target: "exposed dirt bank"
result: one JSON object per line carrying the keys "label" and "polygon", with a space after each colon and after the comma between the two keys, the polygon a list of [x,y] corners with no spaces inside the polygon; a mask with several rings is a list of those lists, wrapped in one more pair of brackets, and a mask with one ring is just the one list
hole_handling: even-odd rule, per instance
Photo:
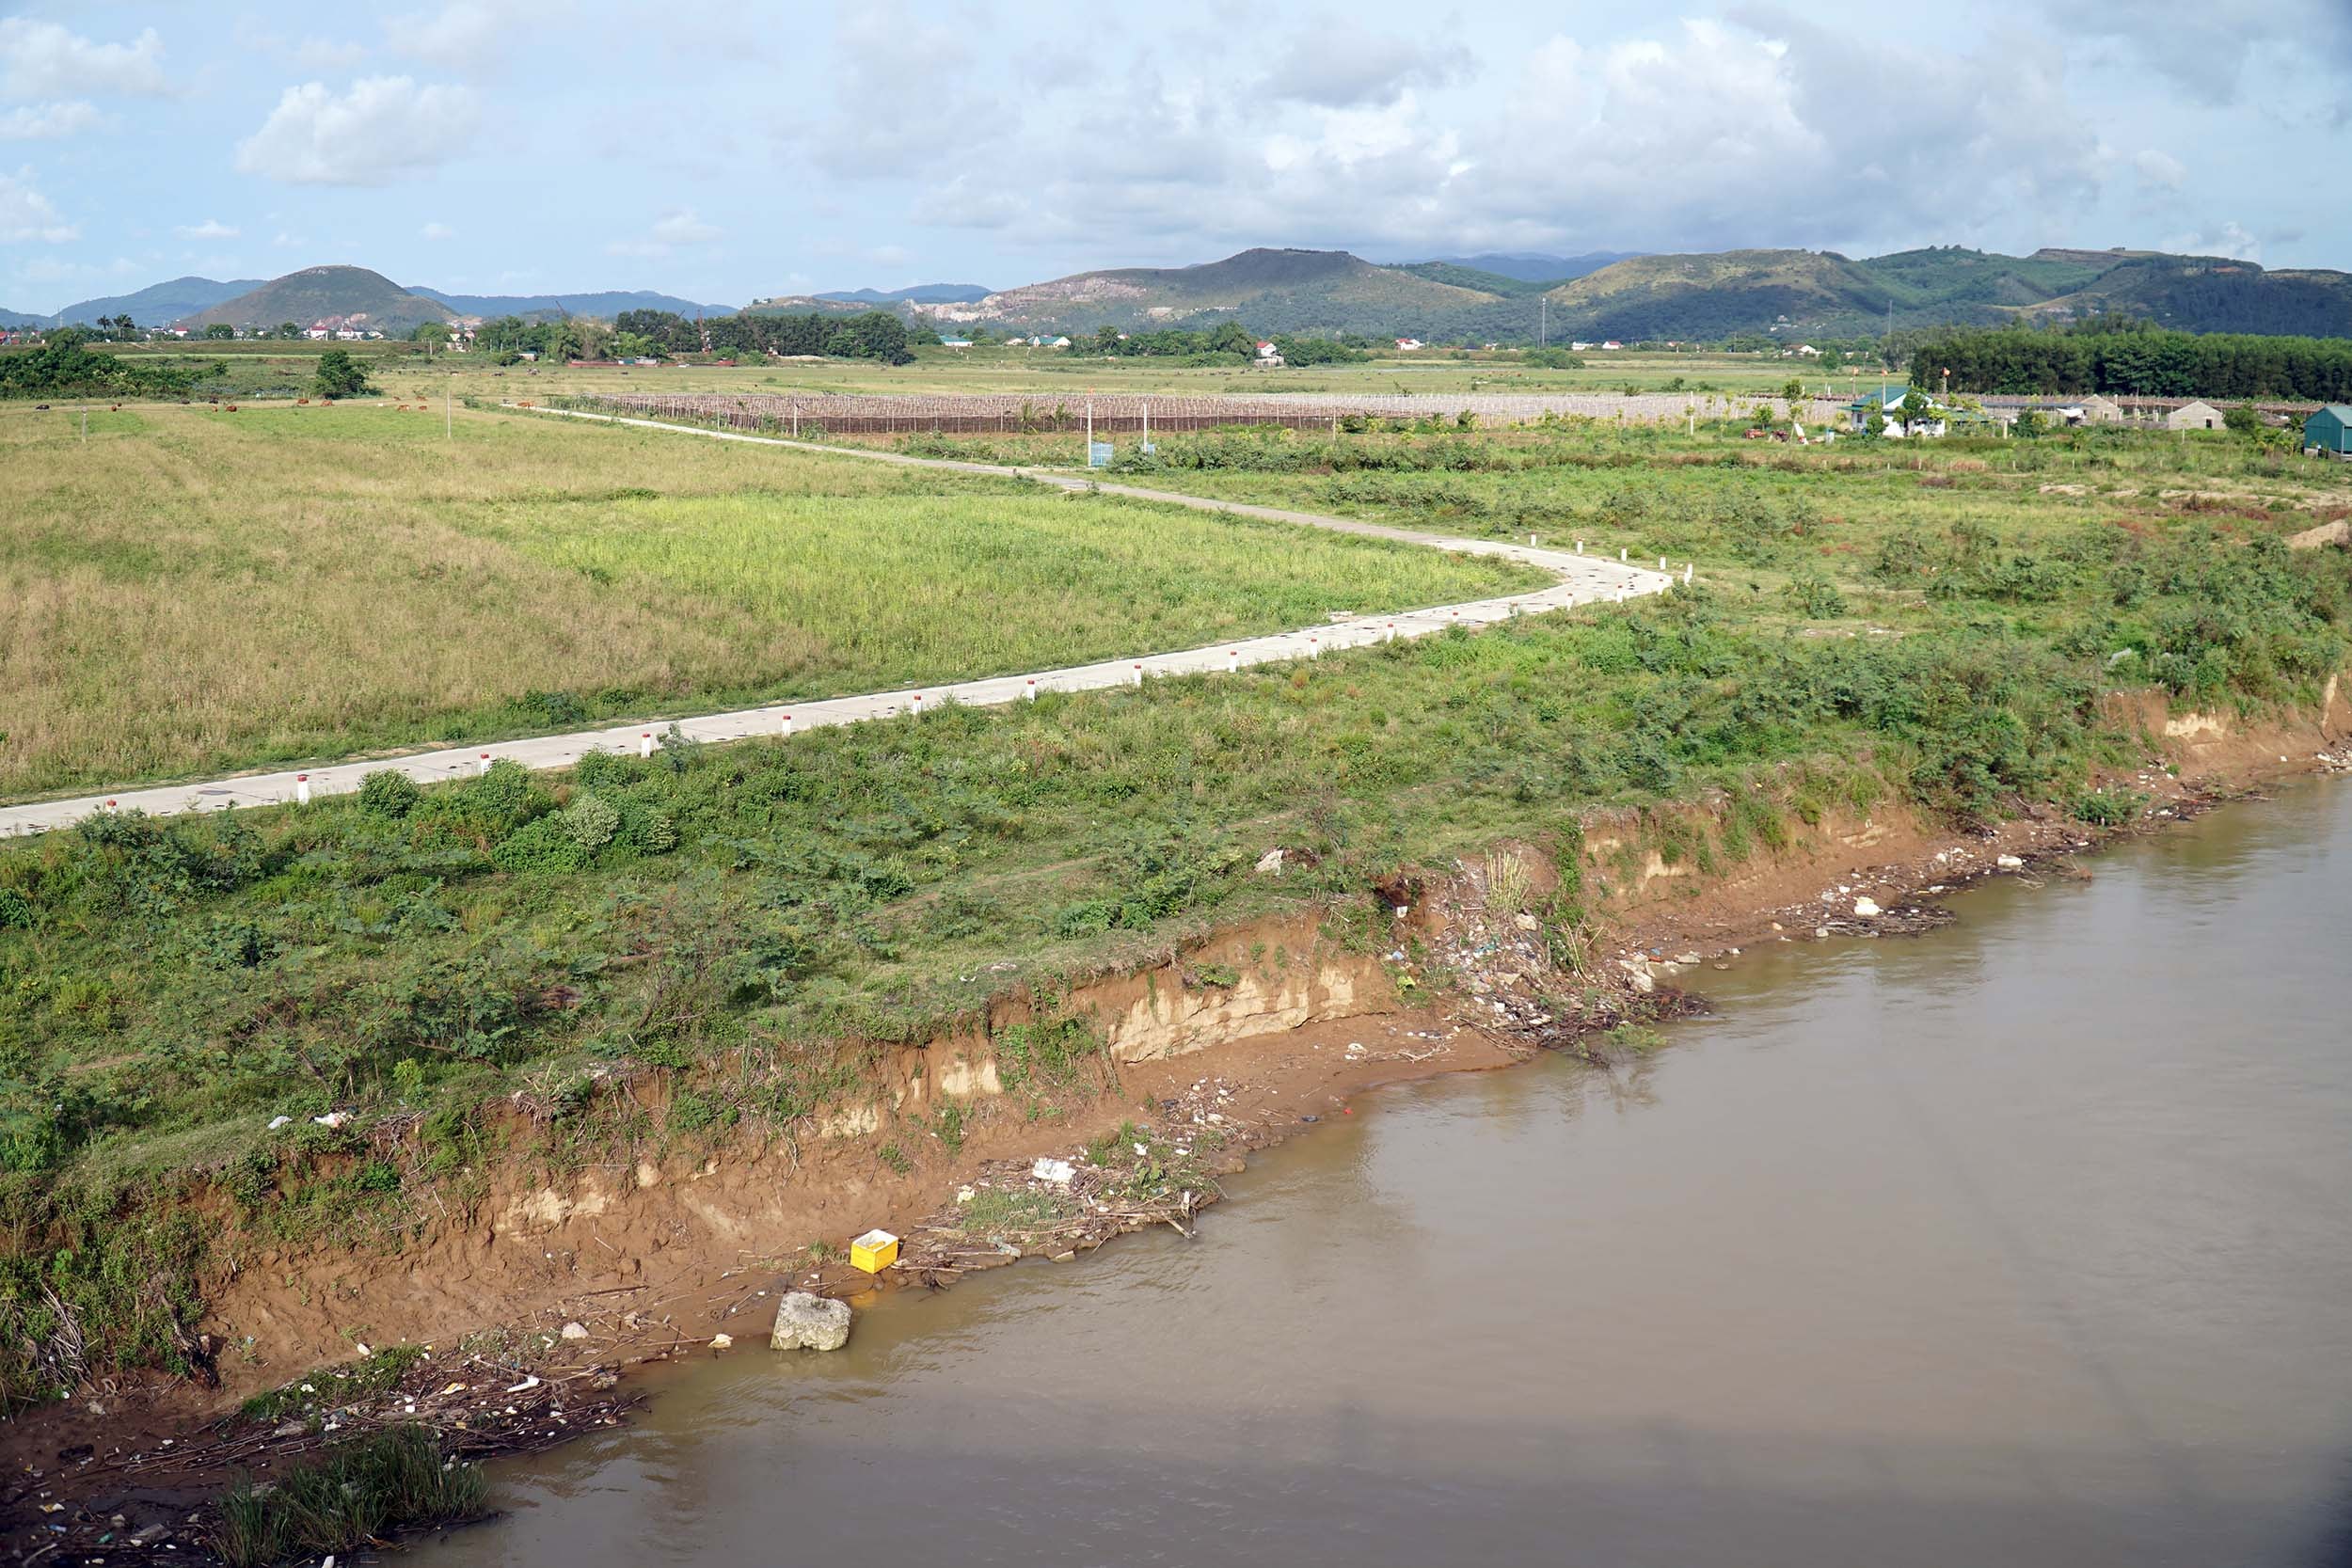
{"label": "exposed dirt bank", "polygon": [[[479,1200],[406,1248],[293,1254],[245,1248],[210,1295],[221,1387],[109,1383],[0,1427],[0,1521],[16,1560],[75,1560],[88,1551],[191,1560],[199,1500],[239,1470],[261,1469],[347,1431],[413,1415],[458,1433],[472,1450],[543,1445],[622,1418],[637,1372],[690,1354],[761,1354],[778,1288],[793,1284],[848,1297],[882,1287],[939,1284],[1017,1256],[1066,1257],[1138,1225],[1188,1222],[1248,1152],[1352,1111],[1355,1098],[1380,1085],[1503,1066],[1549,1045],[1607,1053],[1615,1025],[1687,1006],[1680,992],[1759,942],[1924,930],[1942,919],[1934,896],[1977,878],[2032,869],[2090,847],[2103,833],[2042,805],[1979,837],[1892,808],[1828,815],[1731,863],[1675,851],[1731,812],[1721,800],[1670,812],[1589,815],[1581,849],[1507,844],[1429,886],[1404,879],[1379,889],[1387,928],[1345,935],[1303,918],[1242,927],[1142,970],[1079,986],[1039,1019],[1020,997],[965,1034],[870,1053],[855,1092],[800,1139],[739,1137],[691,1156],[595,1159],[556,1178],[516,1163],[490,1172]],[[2146,763],[2102,782],[2144,802],[2121,832],[2149,831],[2278,776],[2352,766],[2352,708],[2331,686],[2322,721],[2249,726],[2226,716],[2176,713],[2151,696],[2117,696],[2113,716],[2143,738]],[[434,1347],[375,1389],[342,1390],[325,1377],[309,1412],[238,1418],[237,1402],[320,1369],[359,1365],[360,1345]],[[1101,1047],[1049,1083],[1027,1028],[1087,1018]],[[830,1254],[873,1225],[908,1236],[907,1258],[878,1285]],[[1147,1188],[1120,1149],[1138,1136],[1184,1180]],[[1567,934],[1551,925],[1569,879],[1589,918]],[[1072,1180],[1034,1174],[1041,1158],[1073,1161]]]}

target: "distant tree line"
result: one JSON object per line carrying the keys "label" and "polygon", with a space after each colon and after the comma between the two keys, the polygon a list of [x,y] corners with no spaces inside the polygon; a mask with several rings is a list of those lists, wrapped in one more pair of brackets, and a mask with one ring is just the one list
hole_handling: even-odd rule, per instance
{"label": "distant tree line", "polygon": [[1367,357],[1360,346],[1328,337],[1279,334],[1265,338],[1238,322],[1227,322],[1209,329],[1172,328],[1122,335],[1116,326],[1104,325],[1090,337],[1073,338],[1073,350],[1116,357],[1182,357],[1208,361],[1226,358],[1256,360],[1259,341],[1272,341],[1287,364],[1292,366],[1360,361]]}
{"label": "distant tree line", "polygon": [[216,361],[203,367],[183,360],[143,360],[93,351],[80,329],[67,328],[50,332],[40,346],[0,354],[0,398],[183,396],[201,378],[227,374],[227,366]]}
{"label": "distant tree line", "polygon": [[2352,401],[2352,341],[2236,334],[2198,334],[2160,328],[2134,319],[2104,319],[2060,330],[2016,328],[1953,330],[1918,343],[1910,362],[1914,384],[1936,388],[1948,369],[1953,390],[1981,393],[2109,394],[2218,398],[2267,398],[2319,402]]}

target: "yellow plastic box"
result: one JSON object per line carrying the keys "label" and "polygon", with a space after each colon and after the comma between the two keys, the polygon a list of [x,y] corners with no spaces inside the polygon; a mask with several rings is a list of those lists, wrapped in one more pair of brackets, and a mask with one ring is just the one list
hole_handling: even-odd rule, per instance
{"label": "yellow plastic box", "polygon": [[895,1262],[898,1256],[900,1243],[899,1237],[877,1227],[854,1239],[851,1243],[850,1260],[855,1267],[873,1275]]}

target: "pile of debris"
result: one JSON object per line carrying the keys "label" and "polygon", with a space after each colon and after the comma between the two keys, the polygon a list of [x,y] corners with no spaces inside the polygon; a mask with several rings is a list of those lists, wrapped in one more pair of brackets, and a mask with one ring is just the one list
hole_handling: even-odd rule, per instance
{"label": "pile of debris", "polygon": [[949,1205],[922,1219],[903,1241],[893,1273],[932,1287],[950,1283],[965,1275],[1039,1255],[1065,1262],[1120,1234],[1165,1224],[1189,1237],[1191,1217],[1223,1196],[1215,1176],[1239,1168],[1239,1155],[1279,1135],[1273,1123],[1236,1115],[1232,1085],[1213,1077],[1159,1102],[1160,1117],[1153,1121],[1131,1122],[1071,1155],[987,1163]]}

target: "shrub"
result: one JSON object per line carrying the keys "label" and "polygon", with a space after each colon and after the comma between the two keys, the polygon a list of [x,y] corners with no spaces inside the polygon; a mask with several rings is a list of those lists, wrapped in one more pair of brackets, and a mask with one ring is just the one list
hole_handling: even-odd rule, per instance
{"label": "shrub", "polygon": [[1848,606],[1843,595],[1834,583],[1817,573],[1808,573],[1791,580],[1784,592],[1787,598],[1806,617],[1816,619],[1829,619],[1845,615]]}
{"label": "shrub", "polygon": [[560,815],[563,829],[581,849],[591,854],[612,842],[622,823],[622,814],[612,804],[593,794],[581,794],[575,799],[570,807]]}
{"label": "shrub", "polygon": [[562,814],[539,818],[513,832],[492,849],[491,862],[501,870],[516,872],[570,872],[585,868],[593,857],[573,834]]}
{"label": "shrub", "polygon": [[32,904],[24,894],[13,888],[0,888],[0,930],[15,928],[29,929],[35,925],[35,913]]}
{"label": "shrub", "polygon": [[358,798],[362,811],[389,819],[397,819],[406,816],[418,804],[422,793],[419,784],[405,773],[390,768],[369,772],[363,780]]}

